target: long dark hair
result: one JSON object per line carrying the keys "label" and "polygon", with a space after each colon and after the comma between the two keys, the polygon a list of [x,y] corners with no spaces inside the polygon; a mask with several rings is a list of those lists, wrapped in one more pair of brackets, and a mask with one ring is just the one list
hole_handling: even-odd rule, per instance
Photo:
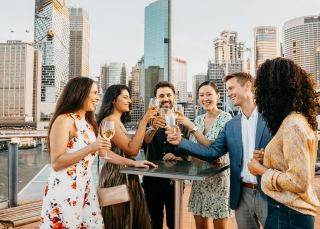
{"label": "long dark hair", "polygon": [[[113,113],[114,105],[113,103],[121,93],[123,90],[127,90],[131,99],[131,94],[129,89],[126,85],[118,84],[116,85],[112,85],[108,87],[103,97],[103,99],[101,107],[99,113],[98,111],[97,122],[99,126],[100,124],[104,118],[112,114]],[[121,116],[121,123],[125,123],[131,120],[130,113],[131,112],[124,112]]]}
{"label": "long dark hair", "polygon": [[318,97],[314,87],[314,82],[311,76],[298,65],[293,62],[292,60],[283,58],[276,58],[271,60],[266,60],[260,67],[257,72],[257,77],[255,83],[256,90],[255,91],[255,97],[257,106],[259,111],[263,116],[272,135],[275,135],[285,117],[293,111],[302,113],[305,117],[313,130],[317,130],[317,121],[316,119],[317,115]]}
{"label": "long dark hair", "polygon": [[[93,85],[94,81],[87,77],[76,77],[68,81],[61,94],[57,102],[55,111],[53,116],[50,122],[48,132],[48,140],[47,138],[49,152],[50,154],[50,134],[52,126],[54,122],[58,116],[63,114],[74,113],[80,110],[83,106],[85,101],[88,97],[90,93],[92,85]],[[89,111],[85,113],[85,118],[88,123],[90,123],[93,128],[96,135],[98,130],[94,115],[94,111]]]}

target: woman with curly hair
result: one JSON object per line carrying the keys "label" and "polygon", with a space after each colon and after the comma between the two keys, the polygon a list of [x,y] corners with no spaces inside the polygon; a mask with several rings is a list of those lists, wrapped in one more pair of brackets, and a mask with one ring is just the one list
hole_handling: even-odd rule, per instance
{"label": "woman with curly hair", "polygon": [[257,72],[255,97],[258,109],[262,114],[273,137],[265,149],[263,161],[263,166],[257,159],[253,159],[248,165],[250,172],[254,175],[261,175],[262,179],[262,189],[268,197],[268,214],[265,226],[266,229],[275,228],[313,228],[319,202],[314,187],[314,179],[315,163],[318,143],[317,130],[317,115],[318,97],[311,76],[299,66],[291,60],[282,58],[276,58],[263,63]]}

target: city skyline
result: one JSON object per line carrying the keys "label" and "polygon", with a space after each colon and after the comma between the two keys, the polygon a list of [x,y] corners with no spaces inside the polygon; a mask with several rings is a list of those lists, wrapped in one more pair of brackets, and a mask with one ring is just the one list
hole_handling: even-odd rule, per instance
{"label": "city skyline", "polygon": [[[226,29],[238,32],[240,42],[245,42],[245,47],[253,48],[253,29],[257,26],[278,26],[280,42],[282,38],[282,27],[286,21],[297,17],[320,14],[320,1],[313,0],[303,1],[295,1],[295,6],[288,0],[279,1],[271,0],[265,5],[252,0],[237,2],[228,5],[218,1],[201,1],[201,3],[189,0],[172,0],[172,56],[186,60],[188,64],[188,81],[191,82],[191,77],[197,73],[206,72],[208,60],[214,58],[213,41],[221,31]],[[70,7],[83,7],[88,11],[91,29],[91,76],[99,76],[100,66],[107,62],[125,62],[129,69],[135,65],[143,54],[144,32],[144,8],[154,0],[149,0],[130,2],[124,0],[103,2],[95,0],[90,1],[84,0],[66,0],[66,4]],[[34,0],[21,1],[11,0],[4,3],[0,11],[1,15],[7,19],[0,22],[0,42],[11,40],[33,41],[34,5]],[[189,82],[188,91],[192,90]],[[12,13],[13,8],[16,13]]]}

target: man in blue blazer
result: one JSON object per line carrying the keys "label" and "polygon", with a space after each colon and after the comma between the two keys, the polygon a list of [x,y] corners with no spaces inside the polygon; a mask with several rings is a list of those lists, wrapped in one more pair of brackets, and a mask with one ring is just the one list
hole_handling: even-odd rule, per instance
{"label": "man in blue blazer", "polygon": [[[271,139],[271,135],[266,126],[265,122],[262,117],[258,112],[254,100],[254,79],[250,74],[239,72],[241,73],[234,73],[225,77],[226,88],[228,96],[234,106],[239,106],[241,110],[240,114],[236,116],[227,123],[222,131],[214,142],[208,147],[183,139],[179,133],[171,134],[168,135],[168,142],[177,146],[177,151],[211,162],[229,152],[231,177],[230,178],[230,205],[231,209],[235,209],[237,224],[240,229],[260,228],[260,223],[263,227],[267,216],[267,205],[265,198],[260,188],[260,177],[253,176],[248,170],[247,165],[253,157],[254,151],[261,153],[261,149],[264,149]],[[192,132],[196,135],[197,128],[194,128]]]}

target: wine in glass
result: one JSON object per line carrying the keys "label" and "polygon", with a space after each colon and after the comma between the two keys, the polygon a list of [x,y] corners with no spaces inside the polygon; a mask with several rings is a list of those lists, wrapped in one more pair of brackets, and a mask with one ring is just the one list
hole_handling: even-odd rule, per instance
{"label": "wine in glass", "polygon": [[[105,119],[105,120],[102,121],[100,125],[100,132],[101,136],[107,140],[111,140],[115,133],[115,126],[113,121],[110,121]],[[107,155],[104,157],[102,158],[107,159],[112,159],[106,154]]]}
{"label": "wine in glass", "polygon": [[[159,100],[155,98],[150,98],[149,105],[148,109],[151,110],[152,110],[156,112],[158,110],[159,106]],[[151,126],[153,126],[153,120],[151,120],[150,123]]]}
{"label": "wine in glass", "polygon": [[111,140],[115,133],[115,128],[114,123],[113,121],[103,120],[101,124],[100,125],[100,130],[101,136],[105,138],[107,140]]}
{"label": "wine in glass", "polygon": [[166,123],[168,127],[170,132],[173,133],[174,133],[178,130],[177,129],[175,118],[175,114],[172,112],[168,112],[170,113],[167,113],[165,117],[166,119]]}
{"label": "wine in glass", "polygon": [[184,116],[184,110],[182,105],[180,104],[176,104],[175,107],[175,118],[182,117]]}

